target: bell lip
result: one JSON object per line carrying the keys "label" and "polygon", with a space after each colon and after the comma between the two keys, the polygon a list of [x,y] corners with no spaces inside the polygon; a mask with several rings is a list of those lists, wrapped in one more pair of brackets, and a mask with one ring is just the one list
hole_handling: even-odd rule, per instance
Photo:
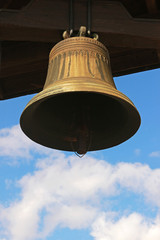
{"label": "bell lip", "polygon": [[[75,76],[74,78],[60,80],[49,87],[43,90],[36,95],[29,101],[24,110],[30,105],[34,103],[35,102],[42,100],[40,99],[45,99],[50,97],[54,95],[67,93],[74,92],[86,92],[97,93],[110,96],[115,98],[122,99],[132,105],[137,111],[139,115],[139,113],[134,104],[127,96],[115,88],[110,84],[105,82],[100,81],[102,80],[97,80],[94,83],[92,78],[91,81],[86,81],[86,78],[84,77],[79,79],[79,81],[74,81],[74,86],[73,84],[73,80],[75,80]],[[87,80],[89,80],[88,77]]]}
{"label": "bell lip", "polygon": [[66,93],[79,92],[84,92],[95,93],[105,95],[118,100],[120,102],[121,102],[125,109],[128,106],[129,111],[132,111],[134,118],[134,119],[137,124],[131,129],[130,127],[130,132],[127,136],[125,135],[121,141],[115,143],[110,146],[106,146],[99,148],[99,147],[92,149],[88,150],[88,152],[90,151],[94,151],[101,150],[113,147],[118,145],[126,141],[132,137],[138,130],[140,126],[141,122],[141,118],[139,113],[135,106],[129,98],[125,95],[116,89],[115,89],[110,86],[103,91],[103,92],[99,90],[100,91],[94,91],[93,87],[91,92],[88,87],[88,91],[83,88],[73,89],[69,89],[64,92],[62,91],[58,91],[58,87],[56,90],[52,88],[47,89],[42,91],[32,98],[30,102],[28,103],[21,116],[20,121],[20,125],[24,133],[30,138],[34,141],[46,147],[53,148],[59,150],[73,152],[73,150],[69,149],[59,148],[61,147],[52,147],[41,142],[36,139],[32,136],[29,136],[25,128],[25,124],[23,123],[23,119],[24,115],[26,115],[32,104],[39,104],[47,99],[48,99],[54,96],[59,95]]}

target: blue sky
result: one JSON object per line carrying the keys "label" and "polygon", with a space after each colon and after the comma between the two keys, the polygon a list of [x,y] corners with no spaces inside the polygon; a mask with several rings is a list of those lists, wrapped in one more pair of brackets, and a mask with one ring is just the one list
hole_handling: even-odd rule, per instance
{"label": "blue sky", "polygon": [[32,96],[27,96],[0,102],[0,110],[1,114],[0,123],[0,240],[65,240],[69,239],[86,240],[160,240],[160,119],[160,69],[120,77],[114,79],[117,87],[121,91],[133,101],[140,113],[142,122],[139,130],[132,138],[120,145],[110,149],[88,153],[82,159],[71,153],[57,151],[45,148],[29,140],[22,132],[19,126],[19,118],[25,106]]}

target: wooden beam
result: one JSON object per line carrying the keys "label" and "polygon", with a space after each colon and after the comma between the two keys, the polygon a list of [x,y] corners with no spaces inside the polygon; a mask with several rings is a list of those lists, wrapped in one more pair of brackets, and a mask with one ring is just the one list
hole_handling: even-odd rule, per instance
{"label": "wooden beam", "polygon": [[[23,74],[31,72],[40,71],[42,68],[47,73],[49,53],[52,47],[52,44],[48,43],[23,42],[22,42],[2,42],[2,58],[0,76],[0,80],[6,78],[11,77],[11,78],[17,75]],[[160,58],[158,49],[141,49],[119,48],[108,48],[111,60],[112,69],[113,75],[121,75],[122,73],[126,74],[131,72],[134,70],[138,69],[142,66],[143,67],[152,65],[156,65],[160,63]]]}
{"label": "wooden beam", "polygon": [[36,71],[30,72],[8,77],[1,79],[0,90],[0,100],[2,100],[17,97],[38,92],[42,89],[45,81],[46,76],[46,72],[42,69],[38,71]]}
{"label": "wooden beam", "polygon": [[47,70],[49,55],[49,53],[52,47],[52,44],[48,43],[40,43],[20,42],[12,42],[5,43],[5,41],[2,45],[2,59],[1,66],[0,79],[5,78],[10,76],[19,75],[23,73],[38,71],[42,69]]}
{"label": "wooden beam", "polygon": [[145,0],[146,4],[149,14],[153,15],[158,13],[158,9],[157,2],[156,0]]}
{"label": "wooden beam", "polygon": [[133,49],[135,50],[129,49],[131,50],[127,50],[118,54],[116,54],[116,53],[112,55],[112,51],[110,55],[111,57],[111,64],[113,76],[119,76],[134,73],[160,67],[160,59],[158,55],[157,50],[153,49]]}
{"label": "wooden beam", "polygon": [[[34,1],[27,7],[20,11],[16,11],[0,10],[0,40],[28,41],[51,42],[59,42],[62,38],[62,32],[68,28],[68,1],[62,0],[41,0],[37,1]],[[160,20],[155,20],[135,19],[131,17],[121,3],[102,0],[97,1],[93,1],[92,10],[92,31],[97,32],[100,36],[100,40],[108,46],[117,47],[142,48],[160,48]],[[81,25],[86,25],[86,1],[82,0],[77,0],[75,3],[75,27],[76,31]]]}
{"label": "wooden beam", "polygon": [[[0,99],[5,99],[24,95],[41,91],[45,82],[47,71],[49,50],[52,48],[52,44],[43,43],[25,42],[3,42],[2,47],[2,61],[0,77]],[[111,61],[111,65],[113,76],[118,76],[151,69],[154,68],[160,67],[160,60],[156,49],[141,49],[113,48],[109,48],[110,55]]]}

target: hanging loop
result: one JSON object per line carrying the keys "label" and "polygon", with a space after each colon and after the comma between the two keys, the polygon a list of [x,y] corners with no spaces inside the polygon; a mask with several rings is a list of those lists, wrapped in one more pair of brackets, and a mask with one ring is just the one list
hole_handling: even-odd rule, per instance
{"label": "hanging loop", "polygon": [[92,39],[98,40],[98,34],[95,33],[91,34],[91,23],[92,17],[91,10],[92,0],[87,0],[87,27],[85,26],[81,26],[78,33],[74,33],[74,9],[73,4],[74,0],[69,0],[69,30],[64,31],[63,36],[64,39],[66,39],[73,36],[80,36],[94,38]]}

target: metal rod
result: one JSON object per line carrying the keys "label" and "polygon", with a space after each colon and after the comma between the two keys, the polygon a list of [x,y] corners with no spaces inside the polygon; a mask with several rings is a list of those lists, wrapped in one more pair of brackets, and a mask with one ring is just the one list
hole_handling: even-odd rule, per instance
{"label": "metal rod", "polygon": [[88,4],[86,5],[88,5],[88,9],[87,20],[87,25],[88,23],[87,29],[88,27],[87,32],[89,36],[91,33],[91,0],[88,0]]}
{"label": "metal rod", "polygon": [[72,35],[74,26],[73,18],[74,20],[73,11],[73,0],[70,0],[69,13],[69,27],[70,35]]}

